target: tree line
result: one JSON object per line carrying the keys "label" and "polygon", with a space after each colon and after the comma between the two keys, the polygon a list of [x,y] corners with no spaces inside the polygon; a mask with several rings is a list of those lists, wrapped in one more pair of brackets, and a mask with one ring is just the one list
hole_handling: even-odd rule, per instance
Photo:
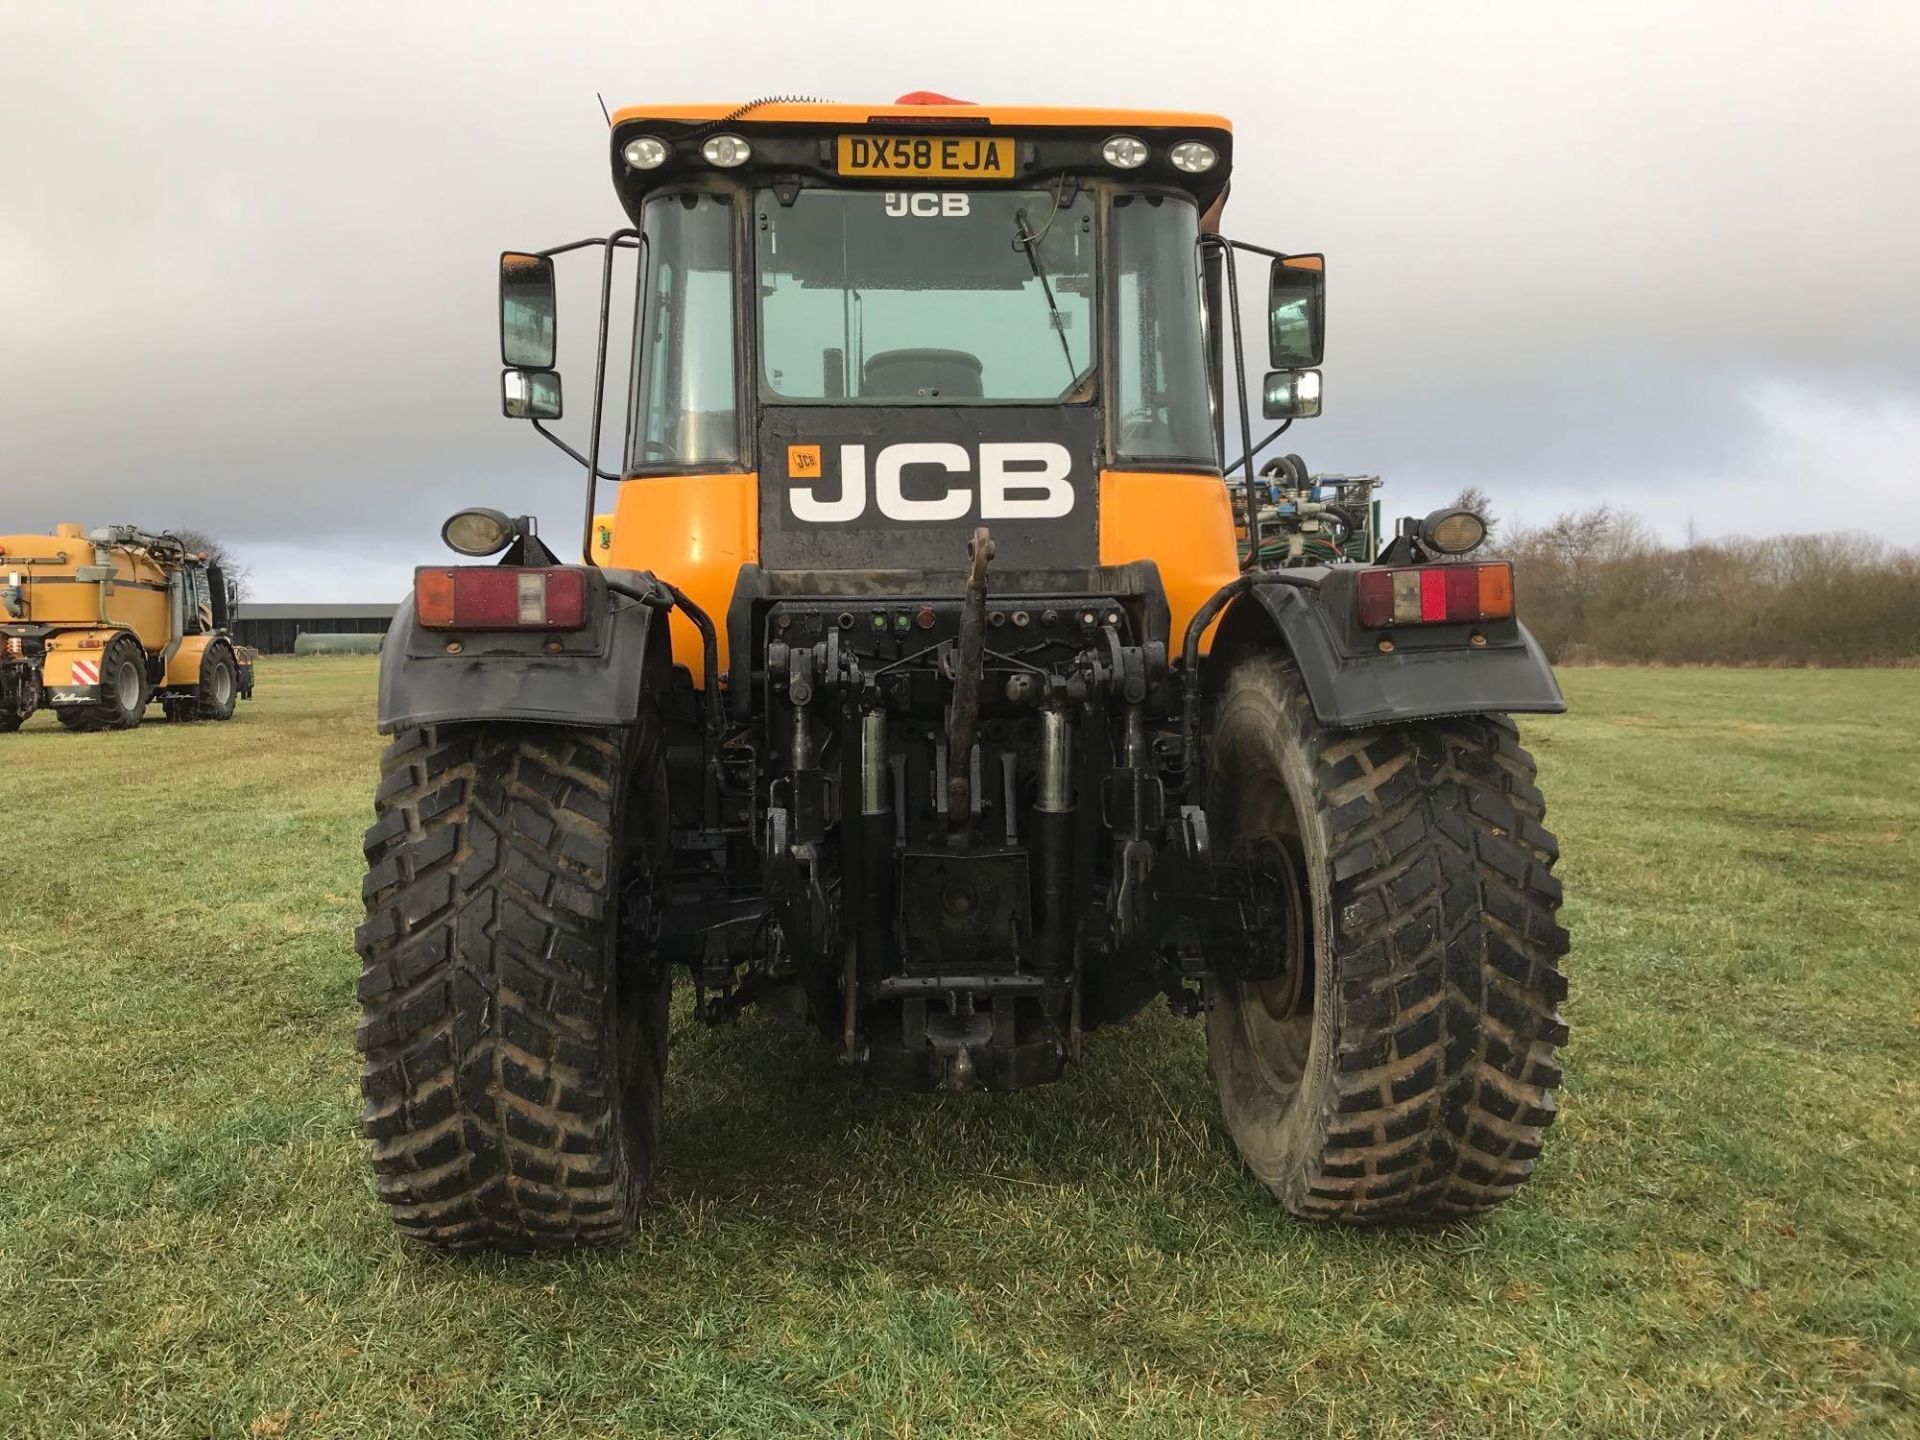
{"label": "tree line", "polygon": [[[1484,553],[1513,561],[1518,613],[1555,663],[1692,664],[1812,666],[1920,666],[1920,554],[1856,532],[1663,542],[1637,519],[1604,504],[1536,527],[1495,527]],[[1461,499],[1487,504],[1484,494],[1463,492]]]}

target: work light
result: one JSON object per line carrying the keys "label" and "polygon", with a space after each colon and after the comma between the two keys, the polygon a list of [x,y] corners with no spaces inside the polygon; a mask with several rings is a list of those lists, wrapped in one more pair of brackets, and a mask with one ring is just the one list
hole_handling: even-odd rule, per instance
{"label": "work light", "polygon": [[642,136],[629,141],[623,149],[623,156],[630,167],[637,170],[651,170],[659,167],[665,162],[668,152],[666,144],[655,136]]}
{"label": "work light", "polygon": [[1430,513],[1420,522],[1419,533],[1421,541],[1428,549],[1439,554],[1456,555],[1471,552],[1484,542],[1487,533],[1485,521],[1472,511],[1461,509],[1446,509]]}
{"label": "work light", "polygon": [[751,156],[751,147],[745,139],[736,135],[722,134],[709,137],[702,146],[702,155],[712,165],[722,168],[733,168],[745,163]]}
{"label": "work light", "polygon": [[1217,163],[1218,155],[1213,147],[1201,141],[1188,141],[1175,144],[1169,153],[1171,161],[1177,169],[1190,174],[1199,174],[1208,171]]}
{"label": "work light", "polygon": [[492,555],[505,548],[515,537],[515,525],[503,512],[488,508],[473,508],[454,513],[443,526],[442,535],[444,542],[457,553],[472,556]]}
{"label": "work light", "polygon": [[1125,170],[1138,169],[1149,157],[1149,150],[1146,144],[1138,138],[1126,135],[1117,135],[1104,142],[1101,152],[1103,159],[1111,166]]}

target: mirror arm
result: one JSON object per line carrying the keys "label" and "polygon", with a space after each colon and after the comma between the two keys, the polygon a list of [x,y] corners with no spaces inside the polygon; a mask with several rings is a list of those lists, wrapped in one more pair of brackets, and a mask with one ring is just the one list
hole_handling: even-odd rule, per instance
{"label": "mirror arm", "polygon": [[594,393],[592,397],[589,450],[581,459],[586,471],[587,493],[581,540],[581,552],[585,564],[598,568],[598,563],[593,554],[593,540],[597,495],[597,480],[605,474],[599,465],[605,392],[605,371],[609,336],[612,271],[616,249],[638,246],[642,238],[637,230],[626,228],[612,233],[604,240],[603,263],[596,356]]}
{"label": "mirror arm", "polygon": [[629,228],[618,231],[609,237],[591,237],[536,252],[528,252],[544,258],[551,258],[582,249],[603,246],[627,249],[638,249],[640,243],[638,232]]}
{"label": "mirror arm", "polygon": [[[535,430],[551,443],[560,449],[577,464],[584,466],[587,462],[586,456],[577,450],[548,428],[542,420],[535,418],[530,422]],[[617,482],[624,477],[596,467],[596,475],[599,480]]]}
{"label": "mirror arm", "polygon": [[[1248,550],[1242,569],[1252,569],[1257,563],[1260,546],[1256,474],[1254,469],[1251,424],[1248,408],[1243,333],[1238,295],[1236,249],[1244,248],[1254,250],[1258,248],[1217,235],[1203,237],[1202,243],[1217,245],[1225,256],[1229,311],[1236,381],[1236,404],[1243,448],[1244,480]],[[1229,472],[1238,466],[1228,467]]]}
{"label": "mirror arm", "polygon": [[1285,259],[1292,258],[1292,252],[1278,251],[1243,241],[1230,239],[1223,236],[1219,237],[1225,245],[1237,250],[1242,250],[1274,259]]}
{"label": "mirror arm", "polygon": [[1247,454],[1242,456],[1227,468],[1229,472],[1238,468],[1252,456],[1263,450],[1290,429],[1295,420],[1290,417],[1284,421]]}

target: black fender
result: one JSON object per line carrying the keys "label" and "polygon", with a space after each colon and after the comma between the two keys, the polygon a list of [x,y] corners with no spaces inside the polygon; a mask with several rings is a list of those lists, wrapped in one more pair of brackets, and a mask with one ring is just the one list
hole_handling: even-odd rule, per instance
{"label": "black fender", "polygon": [[1316,716],[1324,724],[1346,728],[1453,715],[1493,713],[1562,713],[1568,708],[1547,659],[1535,639],[1517,620],[1366,630],[1355,619],[1353,572],[1330,569],[1280,573],[1300,580],[1255,583],[1225,610],[1204,667],[1204,684],[1215,690],[1239,659],[1278,647],[1291,657],[1300,673]]}
{"label": "black fender", "polygon": [[414,726],[468,721],[501,720],[606,728],[632,726],[649,686],[664,695],[671,671],[670,639],[663,614],[671,599],[651,576],[640,572],[588,569],[588,624],[580,631],[459,632],[422,629],[411,597],[401,606],[383,642],[377,706],[377,727],[383,734]]}

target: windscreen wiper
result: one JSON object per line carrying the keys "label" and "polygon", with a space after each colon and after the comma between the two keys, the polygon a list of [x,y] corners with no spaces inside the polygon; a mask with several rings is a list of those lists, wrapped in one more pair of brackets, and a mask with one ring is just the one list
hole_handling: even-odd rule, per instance
{"label": "windscreen wiper", "polygon": [[1016,245],[1025,252],[1035,277],[1040,281],[1050,313],[1050,322],[1059,339],[1069,372],[1070,386],[1079,379],[1079,371],[1074,361],[1065,331],[1065,318],[1057,303],[1046,271],[1038,255],[1037,246],[1039,237],[1029,228],[1026,209],[1016,208]]}

